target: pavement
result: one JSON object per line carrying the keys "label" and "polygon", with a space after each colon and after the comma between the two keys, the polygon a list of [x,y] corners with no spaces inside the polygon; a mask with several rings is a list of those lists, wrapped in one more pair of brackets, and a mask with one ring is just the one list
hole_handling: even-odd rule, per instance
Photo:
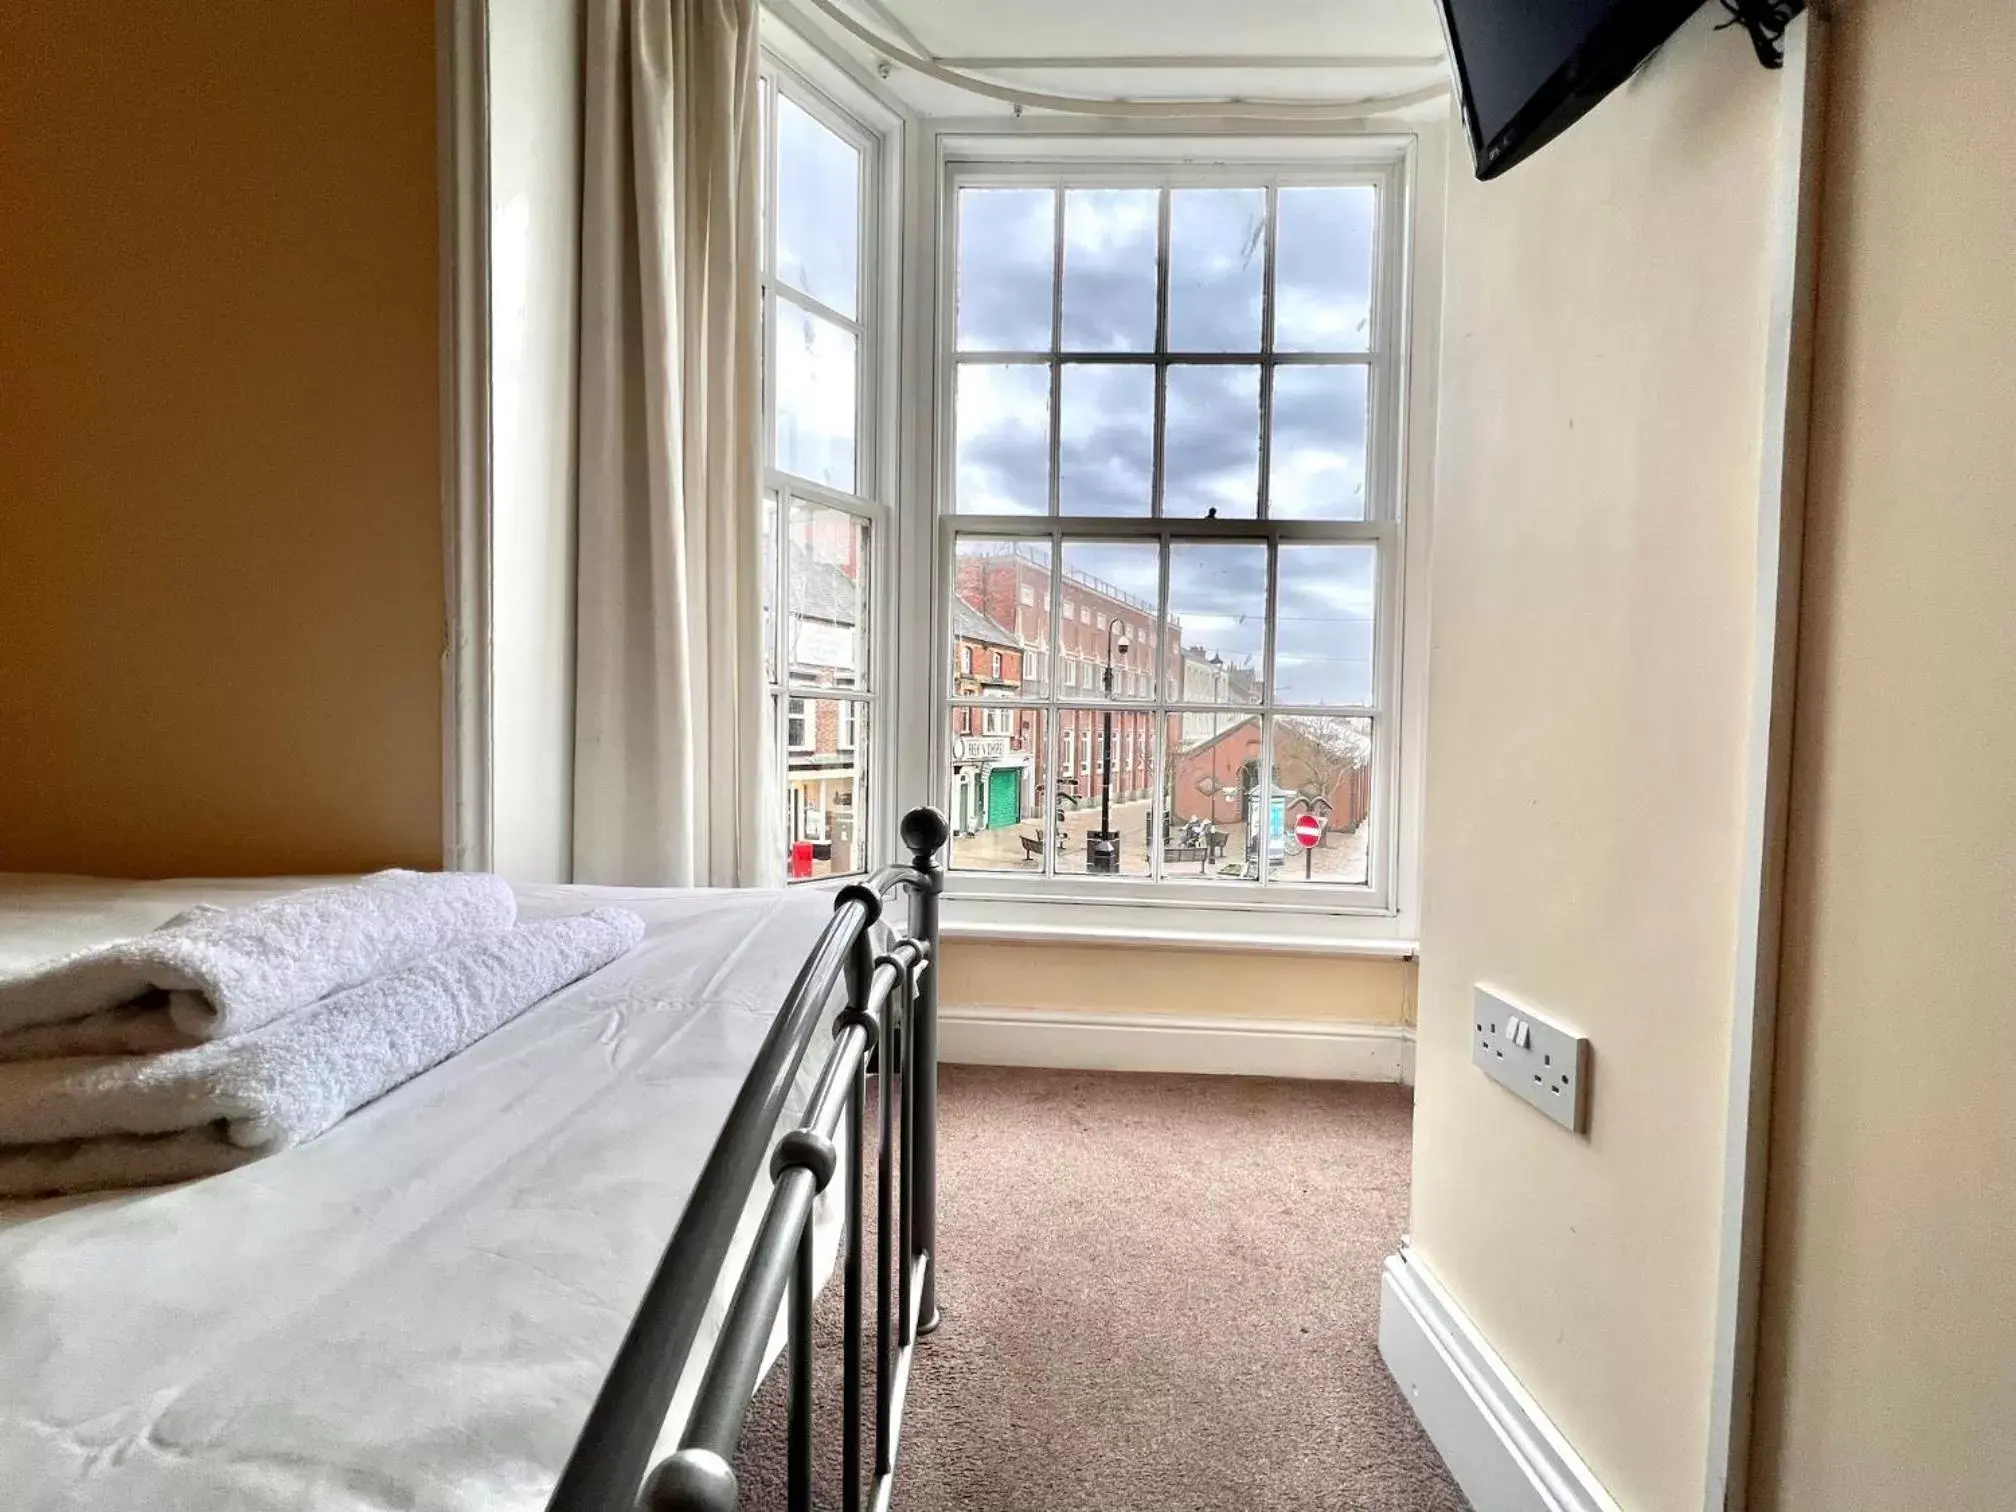
{"label": "pavement", "polygon": [[[1027,874],[1040,874],[1040,862],[1025,853],[1021,837],[1041,840],[1041,819],[1033,816],[1013,826],[984,830],[970,836],[954,836],[951,867],[956,871],[988,871]],[[1312,880],[1362,885],[1366,878],[1366,834],[1363,826],[1353,833],[1331,833],[1309,856],[1289,837],[1282,880],[1299,881],[1306,875]],[[1150,803],[1146,799],[1112,805],[1112,826],[1119,836],[1122,875],[1146,876],[1149,872],[1149,855],[1145,832]],[[1091,803],[1077,810],[1066,808],[1061,821],[1063,872],[1081,875],[1086,869],[1086,837],[1100,825],[1099,805]],[[1191,876],[1237,878],[1244,874],[1245,825],[1219,824],[1230,835],[1218,866],[1207,868],[1195,860],[1166,862],[1164,878]]]}

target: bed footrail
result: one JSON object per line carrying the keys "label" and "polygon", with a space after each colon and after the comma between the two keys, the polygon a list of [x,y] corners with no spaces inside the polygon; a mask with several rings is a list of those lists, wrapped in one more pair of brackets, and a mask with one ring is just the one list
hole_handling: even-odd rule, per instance
{"label": "bed footrail", "polygon": [[[900,832],[911,859],[839,890],[831,919],[799,972],[650,1284],[547,1508],[549,1512],[737,1512],[741,1496],[731,1464],[779,1312],[788,1317],[788,1506],[794,1512],[812,1507],[814,1211],[818,1196],[843,1169],[848,1189],[843,1237],[842,1504],[846,1512],[884,1512],[893,1497],[904,1396],[918,1338],[936,1328],[937,972],[946,821],[922,807],[905,815]],[[676,1452],[651,1469],[647,1464],[731,1244],[740,1206],[767,1156],[773,1180],[768,1203]],[[784,1097],[827,1002],[844,983],[845,1001],[811,1106],[797,1128],[775,1138]],[[871,1069],[876,1082],[874,1355],[877,1390],[871,1435],[863,1400],[866,1282],[867,1087]],[[908,891],[907,928],[898,929],[884,902]],[[874,930],[885,921],[896,940],[878,954]]]}

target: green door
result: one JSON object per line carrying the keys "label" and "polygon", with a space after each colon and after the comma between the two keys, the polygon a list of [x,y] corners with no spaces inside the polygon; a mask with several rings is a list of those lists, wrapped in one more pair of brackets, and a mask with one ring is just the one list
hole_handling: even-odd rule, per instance
{"label": "green door", "polygon": [[1021,814],[1021,770],[1017,768],[995,768],[990,775],[988,798],[987,825],[991,828],[1011,827],[1018,822]]}

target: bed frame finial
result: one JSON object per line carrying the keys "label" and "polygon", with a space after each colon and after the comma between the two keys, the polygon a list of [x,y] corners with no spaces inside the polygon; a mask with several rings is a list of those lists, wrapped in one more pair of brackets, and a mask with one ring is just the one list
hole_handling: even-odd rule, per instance
{"label": "bed frame finial", "polygon": [[899,832],[904,846],[912,852],[916,864],[921,867],[937,856],[949,839],[949,823],[934,807],[920,806],[907,812],[900,823]]}
{"label": "bed frame finial", "polygon": [[732,1466],[710,1450],[687,1447],[670,1456],[656,1467],[646,1485],[640,1505],[650,1512],[736,1512],[740,1490]]}

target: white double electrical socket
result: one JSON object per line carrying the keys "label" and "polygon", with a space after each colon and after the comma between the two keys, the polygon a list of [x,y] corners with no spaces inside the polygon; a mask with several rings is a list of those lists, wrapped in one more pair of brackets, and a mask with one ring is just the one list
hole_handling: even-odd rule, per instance
{"label": "white double electrical socket", "polygon": [[1473,997],[1473,1063],[1508,1089],[1572,1132],[1584,1132],[1587,1128],[1589,1040],[1555,1024],[1499,992],[1478,983]]}

